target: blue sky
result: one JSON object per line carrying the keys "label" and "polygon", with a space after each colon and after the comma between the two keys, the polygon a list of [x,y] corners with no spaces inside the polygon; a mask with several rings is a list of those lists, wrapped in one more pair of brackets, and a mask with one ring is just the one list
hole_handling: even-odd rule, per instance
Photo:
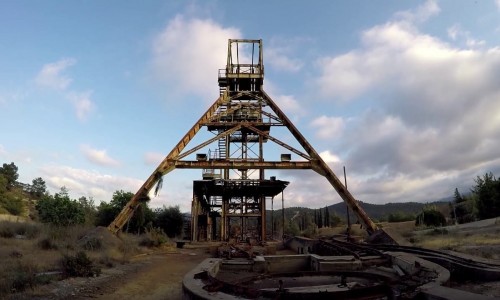
{"label": "blue sky", "polygon": [[[343,165],[348,169],[349,187],[356,198],[371,203],[435,200],[452,195],[454,187],[466,192],[476,176],[490,170],[500,176],[500,73],[500,1],[326,1],[301,1],[209,1],[1,1],[0,10],[0,162],[16,162],[23,183],[42,176],[52,193],[66,185],[74,199],[83,196],[109,201],[114,190],[136,191],[157,165],[217,97],[217,70],[225,66],[227,38],[262,38],[264,43],[265,89],[339,176]],[[311,171],[275,171],[267,173],[292,182],[284,195],[289,206],[319,207],[341,201],[325,179]],[[189,211],[192,181],[201,178],[201,170],[177,170],[166,176],[162,194],[151,201],[151,206],[180,205],[183,211]],[[284,131],[275,134],[284,141],[290,139]]]}

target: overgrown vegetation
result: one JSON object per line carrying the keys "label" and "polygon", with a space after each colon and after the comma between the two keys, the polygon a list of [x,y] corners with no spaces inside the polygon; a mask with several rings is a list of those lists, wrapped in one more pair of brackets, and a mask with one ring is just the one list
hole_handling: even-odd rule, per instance
{"label": "overgrown vegetation", "polygon": [[450,216],[453,221],[457,223],[465,223],[483,219],[492,218],[500,216],[500,179],[497,179],[490,171],[482,176],[478,176],[475,180],[475,185],[471,187],[470,193],[463,195],[456,188],[454,194],[454,199],[450,206],[451,209]]}
{"label": "overgrown vegetation", "polygon": [[36,208],[41,222],[48,223],[58,226],[66,226],[86,223],[85,222],[85,213],[81,204],[74,200],[71,200],[66,189],[63,186],[60,193],[57,193],[53,196],[46,194],[37,202]]}
{"label": "overgrown vegetation", "polygon": [[95,265],[92,261],[84,251],[79,251],[74,255],[63,255],[61,261],[62,269],[64,273],[67,277],[88,277],[99,276],[101,272],[101,268]]}
{"label": "overgrown vegetation", "polygon": [[[112,234],[104,227],[95,226],[108,226],[131,198],[134,194],[117,190],[109,203],[103,201],[97,207],[93,198],[81,197],[77,200],[71,198],[68,190],[64,187],[52,196],[46,189],[45,182],[42,178],[35,178],[30,185],[18,182],[18,169],[14,163],[4,164],[0,169],[0,213],[29,216],[31,220],[43,222],[34,224],[27,218],[20,218],[20,222],[0,221],[0,256],[2,260],[0,267],[0,299],[10,294],[32,289],[36,286],[60,279],[60,276],[49,275],[55,271],[67,276],[99,276],[102,267],[110,267],[117,263],[127,262],[132,255],[139,253],[141,247],[156,247],[164,245],[169,241],[166,232],[173,237],[180,236],[183,218],[178,206],[158,208],[154,212],[145,201],[137,207],[133,217],[124,229],[125,233],[118,237]],[[139,236],[130,236],[126,233],[143,234]]]}
{"label": "overgrown vegetation", "polygon": [[422,225],[435,227],[438,226],[442,226],[446,225],[446,219],[445,217],[435,206],[431,205],[432,206],[425,207],[423,211],[419,214],[416,217],[415,225],[418,226],[422,226]]}

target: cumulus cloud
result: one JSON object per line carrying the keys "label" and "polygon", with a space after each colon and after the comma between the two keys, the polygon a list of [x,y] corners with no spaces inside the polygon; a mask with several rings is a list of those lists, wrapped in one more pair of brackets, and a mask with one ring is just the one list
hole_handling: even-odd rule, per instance
{"label": "cumulus cloud", "polygon": [[[471,185],[471,179],[485,171],[499,170],[498,151],[500,140],[500,51],[499,47],[485,48],[471,42],[462,46],[452,45],[434,36],[421,32],[417,24],[438,13],[439,9],[432,0],[416,10],[396,14],[396,18],[386,23],[369,28],[361,33],[361,46],[341,55],[321,58],[318,63],[320,73],[316,81],[319,92],[324,98],[332,101],[357,102],[356,106],[365,107],[364,112],[349,120],[349,126],[345,126],[339,147],[342,151],[346,164],[356,178],[353,183],[362,200],[369,198],[376,202],[416,200],[431,200],[451,194],[455,186]],[[467,33],[458,26],[448,29],[450,39],[467,38]],[[334,121],[325,117],[320,117],[311,124],[323,128],[320,124]],[[364,102],[368,97],[375,105]]]}
{"label": "cumulus cloud", "polygon": [[344,118],[340,117],[328,117],[323,115],[315,119],[311,122],[310,126],[316,129],[316,137],[321,139],[328,140],[335,139],[340,137],[345,126],[345,122]]}
{"label": "cumulus cloud", "polygon": [[448,37],[454,41],[463,40],[465,45],[470,48],[477,48],[485,45],[485,41],[483,40],[478,40],[472,37],[471,33],[469,31],[463,30],[459,24],[454,24],[454,25],[447,29]]}
{"label": "cumulus cloud", "polygon": [[71,78],[63,74],[66,69],[72,66],[76,63],[76,60],[72,58],[65,58],[53,63],[49,63],[44,65],[41,70],[36,77],[35,81],[38,85],[58,90],[65,90],[73,80]]}
{"label": "cumulus cloud", "polygon": [[277,70],[281,71],[296,72],[300,70],[303,66],[303,63],[298,59],[290,57],[288,52],[290,52],[289,48],[283,47],[269,47],[271,48],[266,48],[265,53],[265,65],[269,65]]}
{"label": "cumulus cloud", "polygon": [[216,83],[217,69],[225,68],[226,60],[228,39],[234,39],[242,37],[238,28],[224,27],[210,19],[188,18],[182,15],[178,15],[169,22],[164,30],[155,37],[152,45],[153,59],[153,66],[158,78],[168,83],[172,88],[176,88],[180,92],[206,96],[211,90],[214,97],[218,94]]}
{"label": "cumulus cloud", "polygon": [[119,161],[116,160],[112,158],[108,155],[106,150],[101,150],[95,149],[91,147],[88,145],[81,145],[80,150],[82,153],[86,158],[86,159],[95,164],[102,166],[108,166],[115,167],[120,165]]}
{"label": "cumulus cloud", "polygon": [[441,10],[439,6],[435,0],[428,0],[413,10],[404,11],[396,13],[395,16],[401,20],[410,22],[414,23],[427,21],[431,17],[438,15]]}
{"label": "cumulus cloud", "polygon": [[333,154],[328,150],[324,151],[319,153],[319,154],[322,159],[328,164],[333,163],[337,163],[341,162],[340,158],[337,155]]}
{"label": "cumulus cloud", "polygon": [[66,166],[52,165],[48,165],[41,168],[42,176],[51,190],[57,191],[63,186],[68,188],[73,197],[79,197],[81,196],[92,197],[97,200],[110,201],[114,191],[118,190],[131,191],[135,192],[144,183],[140,180],[133,178],[103,174],[96,171],[90,171]]}
{"label": "cumulus cloud", "polygon": [[67,97],[72,103],[75,109],[77,117],[80,121],[85,121],[93,110],[96,108],[91,98],[92,91],[88,91],[81,93],[72,92],[68,93]]}
{"label": "cumulus cloud", "polygon": [[63,74],[68,68],[76,64],[76,60],[72,58],[65,58],[53,63],[49,63],[43,66],[41,70],[35,78],[35,82],[40,86],[53,89],[59,91],[65,95],[63,96],[73,104],[77,118],[81,121],[85,121],[94,109],[95,105],[91,98],[92,91],[78,92],[69,89],[71,82],[72,84],[73,79]]}

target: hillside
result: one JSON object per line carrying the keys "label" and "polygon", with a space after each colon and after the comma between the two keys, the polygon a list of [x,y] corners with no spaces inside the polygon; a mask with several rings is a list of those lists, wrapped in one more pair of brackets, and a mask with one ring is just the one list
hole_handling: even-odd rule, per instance
{"label": "hillside", "polygon": [[[434,205],[438,207],[438,209],[446,209],[449,202],[444,199],[443,200],[427,203],[407,202],[401,203],[372,204],[359,201],[360,205],[371,218],[376,221],[386,220],[390,214],[398,213],[413,214],[417,214],[427,205]],[[288,220],[297,215],[298,211],[300,215],[305,214],[314,215],[314,209],[302,207],[285,207],[285,218]],[[334,213],[339,216],[342,220],[346,221],[346,205],[343,201],[339,203],[328,206],[330,213]],[[281,209],[275,209],[274,211],[275,217],[281,218]],[[271,211],[267,211],[269,217],[271,215]],[[351,210],[351,218],[355,218],[352,212]]]}

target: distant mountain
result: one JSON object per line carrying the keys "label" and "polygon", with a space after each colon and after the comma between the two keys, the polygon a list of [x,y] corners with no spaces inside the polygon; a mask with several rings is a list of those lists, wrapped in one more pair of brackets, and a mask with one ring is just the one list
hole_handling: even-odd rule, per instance
{"label": "distant mountain", "polygon": [[[370,218],[376,220],[385,220],[389,215],[397,212],[409,214],[418,214],[427,205],[434,205],[438,206],[447,205],[447,202],[442,202],[442,201],[430,203],[419,203],[415,202],[397,203],[376,204],[372,204],[359,201],[360,205]],[[333,211],[343,219],[347,218],[346,217],[346,204],[342,202],[329,206],[330,211]],[[353,214],[351,211],[351,217]]]}
{"label": "distant mountain", "polygon": [[[402,203],[372,204],[359,201],[360,205],[372,220],[386,220],[390,214],[396,213],[396,212],[408,214],[418,214],[427,205],[434,205],[438,207],[447,206],[452,199],[453,198],[427,203],[408,202]],[[289,207],[285,209],[285,218],[289,219],[295,216],[296,217],[298,213],[303,214],[309,214],[314,215],[314,209],[302,207]],[[330,213],[334,213],[344,220],[346,219],[346,205],[343,201],[339,203],[328,206]],[[281,217],[281,209],[275,209],[274,212],[276,217]],[[351,218],[355,219],[354,212],[350,211]],[[268,215],[270,215],[271,211],[268,211]]]}

